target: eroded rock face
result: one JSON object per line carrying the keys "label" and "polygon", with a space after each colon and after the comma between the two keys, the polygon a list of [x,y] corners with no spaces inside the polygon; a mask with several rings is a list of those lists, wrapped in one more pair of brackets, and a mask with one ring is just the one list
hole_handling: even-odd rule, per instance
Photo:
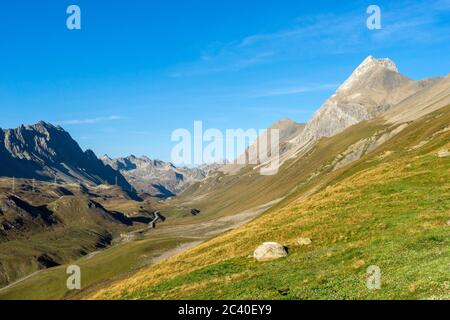
{"label": "eroded rock face", "polygon": [[379,59],[369,56],[362,63],[326,102],[315,113],[302,132],[290,141],[292,150],[295,154],[304,149],[308,149],[316,142],[323,137],[331,137],[341,132],[347,128],[362,121],[372,119],[384,113],[400,102],[432,84],[435,80],[425,81],[414,81],[400,74],[394,62],[388,59]]}
{"label": "eroded rock face", "polygon": [[83,183],[93,185],[99,185],[103,183],[116,184],[128,191],[132,188],[121,174],[110,167],[103,164],[91,150],[83,151],[75,140],[61,127],[41,121],[35,125],[23,126],[13,129],[0,129],[0,157],[1,161],[0,176],[42,180],[43,181],[61,181],[67,183]]}
{"label": "eroded rock face", "polygon": [[288,253],[285,247],[278,243],[274,242],[266,242],[259,246],[255,251],[253,256],[256,260],[261,261],[270,261],[275,260],[289,256],[288,255]]}

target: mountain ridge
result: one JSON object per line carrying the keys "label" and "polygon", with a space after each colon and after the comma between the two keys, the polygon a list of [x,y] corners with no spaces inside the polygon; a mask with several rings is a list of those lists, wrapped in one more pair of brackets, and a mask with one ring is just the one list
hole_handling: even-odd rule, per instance
{"label": "mountain ridge", "polygon": [[[433,86],[440,81],[442,77],[428,78],[415,81],[401,74],[395,62],[387,58],[378,59],[370,55],[362,61],[331,97],[326,100],[299,132],[288,141],[280,143],[280,164],[308,152],[321,138],[334,136],[349,127],[358,123],[375,118],[388,112],[401,102]],[[238,167],[224,166],[221,170],[228,174],[235,174],[239,171]],[[248,157],[252,152],[253,145],[239,158]]]}
{"label": "mountain ridge", "polygon": [[55,126],[43,120],[33,125],[22,125],[13,129],[0,129],[0,161],[4,164],[0,168],[0,176],[7,177],[34,179],[45,181],[61,181],[67,183],[81,183],[93,185],[108,184],[116,184],[126,190],[130,190],[131,186],[120,173],[105,165],[100,161],[92,150],[83,151],[75,140],[60,126]]}
{"label": "mountain ridge", "polygon": [[193,184],[202,180],[206,177],[210,170],[214,168],[213,166],[203,166],[195,168],[177,167],[171,163],[155,159],[153,160],[146,156],[138,157],[134,155],[113,159],[106,155],[100,157],[105,165],[109,165],[114,169],[119,171],[138,192],[146,193],[158,197],[165,198],[174,196],[181,193]]}

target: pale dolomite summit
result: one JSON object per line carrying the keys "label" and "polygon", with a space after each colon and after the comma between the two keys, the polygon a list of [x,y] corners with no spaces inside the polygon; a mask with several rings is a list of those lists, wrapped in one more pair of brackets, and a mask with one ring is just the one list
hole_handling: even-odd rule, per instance
{"label": "pale dolomite summit", "polygon": [[[369,55],[351,74],[328,100],[315,112],[310,120],[306,125],[298,124],[289,119],[283,119],[278,122],[268,129],[269,133],[272,129],[278,129],[280,134],[279,149],[279,167],[289,160],[304,156],[322,138],[335,136],[353,125],[382,116],[388,121],[410,121],[433,110],[448,104],[448,85],[450,78],[432,78],[415,81],[401,74],[397,66],[392,60],[385,58],[378,59]],[[244,154],[239,157],[240,163],[245,163],[246,158],[251,163],[262,163],[252,169],[256,170],[271,159],[259,158],[261,141],[267,141],[267,133],[263,133],[257,140]],[[219,169],[226,174],[233,175],[238,173],[242,166],[228,165]],[[432,105],[428,108],[420,108],[422,104]],[[274,154],[271,152],[262,152],[262,154]]]}
{"label": "pale dolomite summit", "polygon": [[381,67],[394,72],[399,73],[398,69],[395,63],[391,60],[387,58],[381,59],[377,59],[372,56],[368,56],[354,71],[350,77],[340,86],[339,91],[343,91],[351,89],[355,84],[357,84],[364,75],[374,69]]}
{"label": "pale dolomite summit", "polygon": [[291,157],[296,156],[301,152],[309,149],[315,142],[324,137],[331,137],[360,122],[377,117],[408,97],[423,89],[424,83],[412,80],[400,74],[395,63],[387,58],[379,59],[369,56],[354,70],[350,76],[337,90],[314,114],[301,133],[290,141],[291,145]]}

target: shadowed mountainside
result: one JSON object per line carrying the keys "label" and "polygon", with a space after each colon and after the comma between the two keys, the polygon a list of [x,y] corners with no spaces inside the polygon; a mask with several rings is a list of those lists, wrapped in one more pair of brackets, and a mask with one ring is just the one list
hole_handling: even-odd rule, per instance
{"label": "shadowed mountainside", "polygon": [[116,184],[126,190],[131,191],[131,186],[121,174],[110,167],[102,163],[91,150],[83,151],[79,146],[64,129],[41,121],[34,125],[27,126],[23,125],[15,129],[0,129],[0,176],[33,179],[44,181],[61,181],[67,183],[82,183],[96,185],[107,183],[112,185]]}

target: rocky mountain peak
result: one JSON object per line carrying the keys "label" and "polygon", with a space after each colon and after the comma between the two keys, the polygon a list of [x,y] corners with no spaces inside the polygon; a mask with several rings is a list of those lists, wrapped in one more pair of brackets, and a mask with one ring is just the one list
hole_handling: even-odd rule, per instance
{"label": "rocky mountain peak", "polygon": [[338,91],[345,91],[350,89],[356,84],[362,81],[364,77],[370,76],[372,74],[377,71],[388,72],[392,72],[399,73],[398,69],[395,63],[391,60],[387,58],[383,58],[379,59],[375,58],[372,56],[368,56],[353,72],[349,78],[342,84]]}
{"label": "rocky mountain peak", "polygon": [[393,61],[388,58],[380,58],[378,59],[370,55],[360,64],[357,69],[368,69],[375,66],[382,67],[390,70],[398,73],[398,69],[396,65]]}
{"label": "rocky mountain peak", "polygon": [[104,154],[100,159],[100,160],[105,161],[110,161],[113,159],[111,158],[110,158],[108,154]]}
{"label": "rocky mountain peak", "polygon": [[283,142],[290,139],[294,136],[300,133],[304,128],[305,124],[302,124],[298,123],[287,117],[284,118],[276,122],[271,126],[269,130],[274,129],[279,130],[280,137],[279,137],[281,142]]}
{"label": "rocky mountain peak", "polygon": [[97,157],[93,151],[89,150],[83,151],[75,140],[62,127],[41,121],[32,125],[22,125],[17,128],[0,130],[0,157],[2,161],[0,168],[0,176],[22,178],[33,178],[45,181],[51,181],[55,179],[69,183],[82,183],[98,185],[106,182],[110,184],[117,184],[127,190],[132,188],[120,173],[105,165]]}
{"label": "rocky mountain peak", "polygon": [[193,184],[204,179],[209,171],[205,168],[189,168],[175,167],[172,163],[150,158],[146,156],[137,157],[135,156],[128,156],[128,157],[113,159],[102,157],[102,161],[121,173],[127,180],[137,191],[146,193],[160,197],[169,197],[180,193]]}
{"label": "rocky mountain peak", "polygon": [[296,122],[293,121],[293,120],[287,117],[286,117],[279,120],[272,125],[272,128],[278,128],[286,125],[290,125]]}
{"label": "rocky mountain peak", "polygon": [[347,128],[362,121],[374,118],[384,113],[405,99],[422,90],[431,82],[414,81],[398,72],[396,64],[388,58],[379,59],[369,56],[355,69],[351,75],[339,88],[315,113],[302,132],[292,140],[292,146],[293,154],[306,150],[322,137],[331,137],[341,132]]}
{"label": "rocky mountain peak", "polygon": [[287,117],[283,118],[274,123],[270,128],[271,129],[278,129],[282,131],[292,127],[296,127],[300,125],[291,119]]}

